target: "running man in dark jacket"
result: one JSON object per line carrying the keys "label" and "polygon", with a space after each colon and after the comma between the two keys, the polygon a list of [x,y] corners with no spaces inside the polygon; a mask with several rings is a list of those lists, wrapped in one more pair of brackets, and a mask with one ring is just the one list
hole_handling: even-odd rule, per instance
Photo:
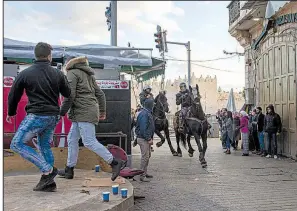
{"label": "running man in dark jacket", "polygon": [[154,99],[146,99],[144,103],[144,107],[138,115],[137,118],[136,126],[135,131],[137,139],[137,142],[140,147],[141,153],[141,165],[140,169],[144,171],[144,175],[141,175],[140,180],[144,182],[148,182],[149,181],[145,179],[147,178],[152,178],[152,176],[147,174],[147,169],[151,155],[151,145],[153,145],[153,137],[155,129],[154,120],[152,115],[152,111],[154,103]]}
{"label": "running man in dark jacket", "polygon": [[[8,115],[6,119],[7,123],[12,123],[12,117],[16,115],[17,107],[25,89],[28,99],[28,103],[26,107],[27,114],[18,129],[11,143],[10,148],[11,149],[19,154],[25,159],[37,166],[42,173],[40,181],[33,190],[36,191],[53,191],[57,188],[54,179],[58,172],[54,165],[54,156],[52,152],[50,144],[52,141],[54,130],[60,118],[59,116],[60,108],[58,103],[59,95],[60,94],[66,98],[70,96],[71,92],[67,79],[62,72],[52,67],[51,68],[52,54],[52,48],[49,44],[40,42],[35,47],[34,51],[36,59],[35,64],[19,73],[10,91],[8,99]],[[25,144],[33,139],[32,138],[37,135],[40,153],[37,152],[29,146]]]}
{"label": "running man in dark jacket", "polygon": [[274,107],[273,105],[269,105],[267,108],[267,110],[268,114],[265,116],[264,123],[264,130],[267,134],[268,144],[268,155],[265,157],[269,158],[273,156],[276,160],[278,158],[277,155],[277,136],[281,133],[282,129],[282,125],[280,116],[276,113],[275,112]]}

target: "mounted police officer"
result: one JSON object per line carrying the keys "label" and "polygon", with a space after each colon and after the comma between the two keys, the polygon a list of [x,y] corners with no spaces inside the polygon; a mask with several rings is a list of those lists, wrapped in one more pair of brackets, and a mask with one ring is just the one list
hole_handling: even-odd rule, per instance
{"label": "mounted police officer", "polygon": [[176,105],[181,105],[181,110],[179,116],[179,132],[184,132],[184,128],[185,118],[190,106],[191,106],[191,100],[190,93],[189,89],[186,88],[186,83],[183,82],[179,84],[180,89],[179,93],[176,94]]}
{"label": "mounted police officer", "polygon": [[154,99],[154,97],[152,93],[151,94],[152,88],[152,87],[148,85],[146,85],[143,89],[143,90],[139,95],[141,105],[144,106],[144,103],[146,99],[151,98],[149,99]]}

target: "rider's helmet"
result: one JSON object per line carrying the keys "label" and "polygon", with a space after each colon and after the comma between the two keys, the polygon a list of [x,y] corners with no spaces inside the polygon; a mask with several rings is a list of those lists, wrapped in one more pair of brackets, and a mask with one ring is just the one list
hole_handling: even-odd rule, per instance
{"label": "rider's helmet", "polygon": [[144,91],[149,94],[151,92],[152,88],[150,85],[146,85],[145,87],[144,85],[143,91]]}
{"label": "rider's helmet", "polygon": [[185,90],[186,92],[186,84],[187,83],[184,82],[180,83],[179,88],[180,86],[180,91],[184,92]]}

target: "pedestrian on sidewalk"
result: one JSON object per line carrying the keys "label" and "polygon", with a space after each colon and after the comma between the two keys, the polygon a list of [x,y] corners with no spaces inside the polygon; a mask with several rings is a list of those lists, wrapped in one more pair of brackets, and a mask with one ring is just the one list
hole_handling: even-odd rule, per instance
{"label": "pedestrian on sidewalk", "polygon": [[232,113],[231,111],[227,111],[226,116],[225,126],[227,134],[226,135],[226,149],[225,153],[227,154],[231,154],[230,147],[231,147],[231,143],[233,143],[233,122]]}
{"label": "pedestrian on sidewalk", "polygon": [[251,123],[251,127],[252,143],[253,147],[252,147],[254,151],[253,150],[253,154],[258,154],[260,151],[260,146],[259,142],[258,133],[257,125],[258,119],[257,110],[255,109],[253,109],[250,121]]}
{"label": "pedestrian on sidewalk", "polygon": [[249,121],[247,113],[245,111],[241,111],[240,114],[240,128],[239,126],[241,133],[243,149],[243,153],[242,156],[249,156],[249,129],[248,127]]}
{"label": "pedestrian on sidewalk", "polygon": [[225,108],[223,108],[221,114],[221,120],[222,124],[221,133],[221,137],[222,145],[223,149],[226,149],[226,141],[227,131],[225,126],[227,125],[225,124],[227,120],[227,109]]}
{"label": "pedestrian on sidewalk", "polygon": [[265,116],[264,123],[264,129],[267,134],[268,146],[268,155],[265,157],[269,158],[273,157],[276,159],[278,158],[277,153],[277,136],[279,136],[282,130],[282,125],[280,116],[276,113],[275,114],[274,106],[270,104],[267,108],[267,110],[268,114]]}
{"label": "pedestrian on sidewalk", "polygon": [[263,113],[262,114],[262,109],[261,107],[257,107],[256,112],[258,117],[257,118],[257,126],[258,136],[260,148],[260,153],[259,151],[258,155],[265,156],[266,156],[265,153],[264,135],[264,130],[263,132],[264,126],[264,119],[265,117]]}
{"label": "pedestrian on sidewalk", "polygon": [[63,116],[69,111],[68,115],[72,123],[67,139],[68,143],[68,152],[67,165],[65,170],[59,170],[59,175],[63,176],[67,179],[73,179],[74,175],[74,168],[77,163],[79,148],[79,142],[80,136],[85,147],[94,152],[112,166],[112,173],[111,180],[113,181],[119,176],[120,170],[125,166],[124,162],[113,157],[113,155],[108,151],[106,147],[99,143],[96,137],[96,133],[95,128],[98,124],[99,120],[104,120],[106,117],[106,100],[104,92],[99,88],[94,77],[95,73],[93,69],[89,65],[89,63],[86,57],[71,57],[66,64],[65,69],[71,90],[71,97],[64,99],[63,103],[61,107],[60,115]]}
{"label": "pedestrian on sidewalk", "polygon": [[136,126],[135,131],[137,139],[137,143],[140,147],[141,153],[141,162],[140,169],[144,171],[144,172],[140,177],[140,181],[144,182],[148,182],[150,181],[146,178],[152,178],[152,176],[148,174],[147,175],[147,170],[149,162],[149,160],[151,156],[151,147],[153,144],[153,137],[155,129],[154,120],[152,115],[152,111],[154,104],[154,100],[152,99],[146,99],[144,103],[144,107],[138,115],[136,123]]}
{"label": "pedestrian on sidewalk", "polygon": [[[8,115],[6,119],[7,122],[12,124],[12,117],[16,115],[18,104],[25,90],[28,100],[26,108],[27,115],[21,123],[11,142],[10,149],[19,154],[23,158],[37,166],[42,173],[41,179],[37,185],[33,190],[49,192],[56,190],[56,185],[54,179],[58,172],[54,165],[54,157],[50,145],[52,141],[55,127],[59,120],[60,119],[59,114],[60,109],[58,101],[60,94],[65,97],[70,97],[70,88],[67,80],[63,73],[51,66],[52,56],[52,47],[46,43],[40,42],[35,47],[34,52],[36,60],[33,65],[19,73],[10,91],[8,98]],[[37,134],[39,153],[26,144],[34,138]]]}
{"label": "pedestrian on sidewalk", "polygon": [[233,137],[234,143],[234,150],[237,150],[238,148],[238,143],[240,139],[240,129],[239,131],[240,123],[240,119],[239,114],[238,112],[234,112],[233,123],[233,131],[234,139]]}

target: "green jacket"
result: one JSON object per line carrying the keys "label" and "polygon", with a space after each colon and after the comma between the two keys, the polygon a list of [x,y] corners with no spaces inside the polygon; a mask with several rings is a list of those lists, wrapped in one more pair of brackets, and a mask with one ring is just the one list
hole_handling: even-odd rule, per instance
{"label": "green jacket", "polygon": [[65,98],[61,107],[60,111],[60,115],[63,116],[68,112],[69,118],[72,122],[87,122],[95,124],[98,124],[99,118],[100,113],[106,113],[106,101],[104,92],[99,88],[96,82],[94,75],[94,71],[89,65],[88,61],[86,57],[76,57],[78,58],[71,59],[66,65],[65,69],[67,73],[67,77],[71,90],[71,94],[70,98]]}

